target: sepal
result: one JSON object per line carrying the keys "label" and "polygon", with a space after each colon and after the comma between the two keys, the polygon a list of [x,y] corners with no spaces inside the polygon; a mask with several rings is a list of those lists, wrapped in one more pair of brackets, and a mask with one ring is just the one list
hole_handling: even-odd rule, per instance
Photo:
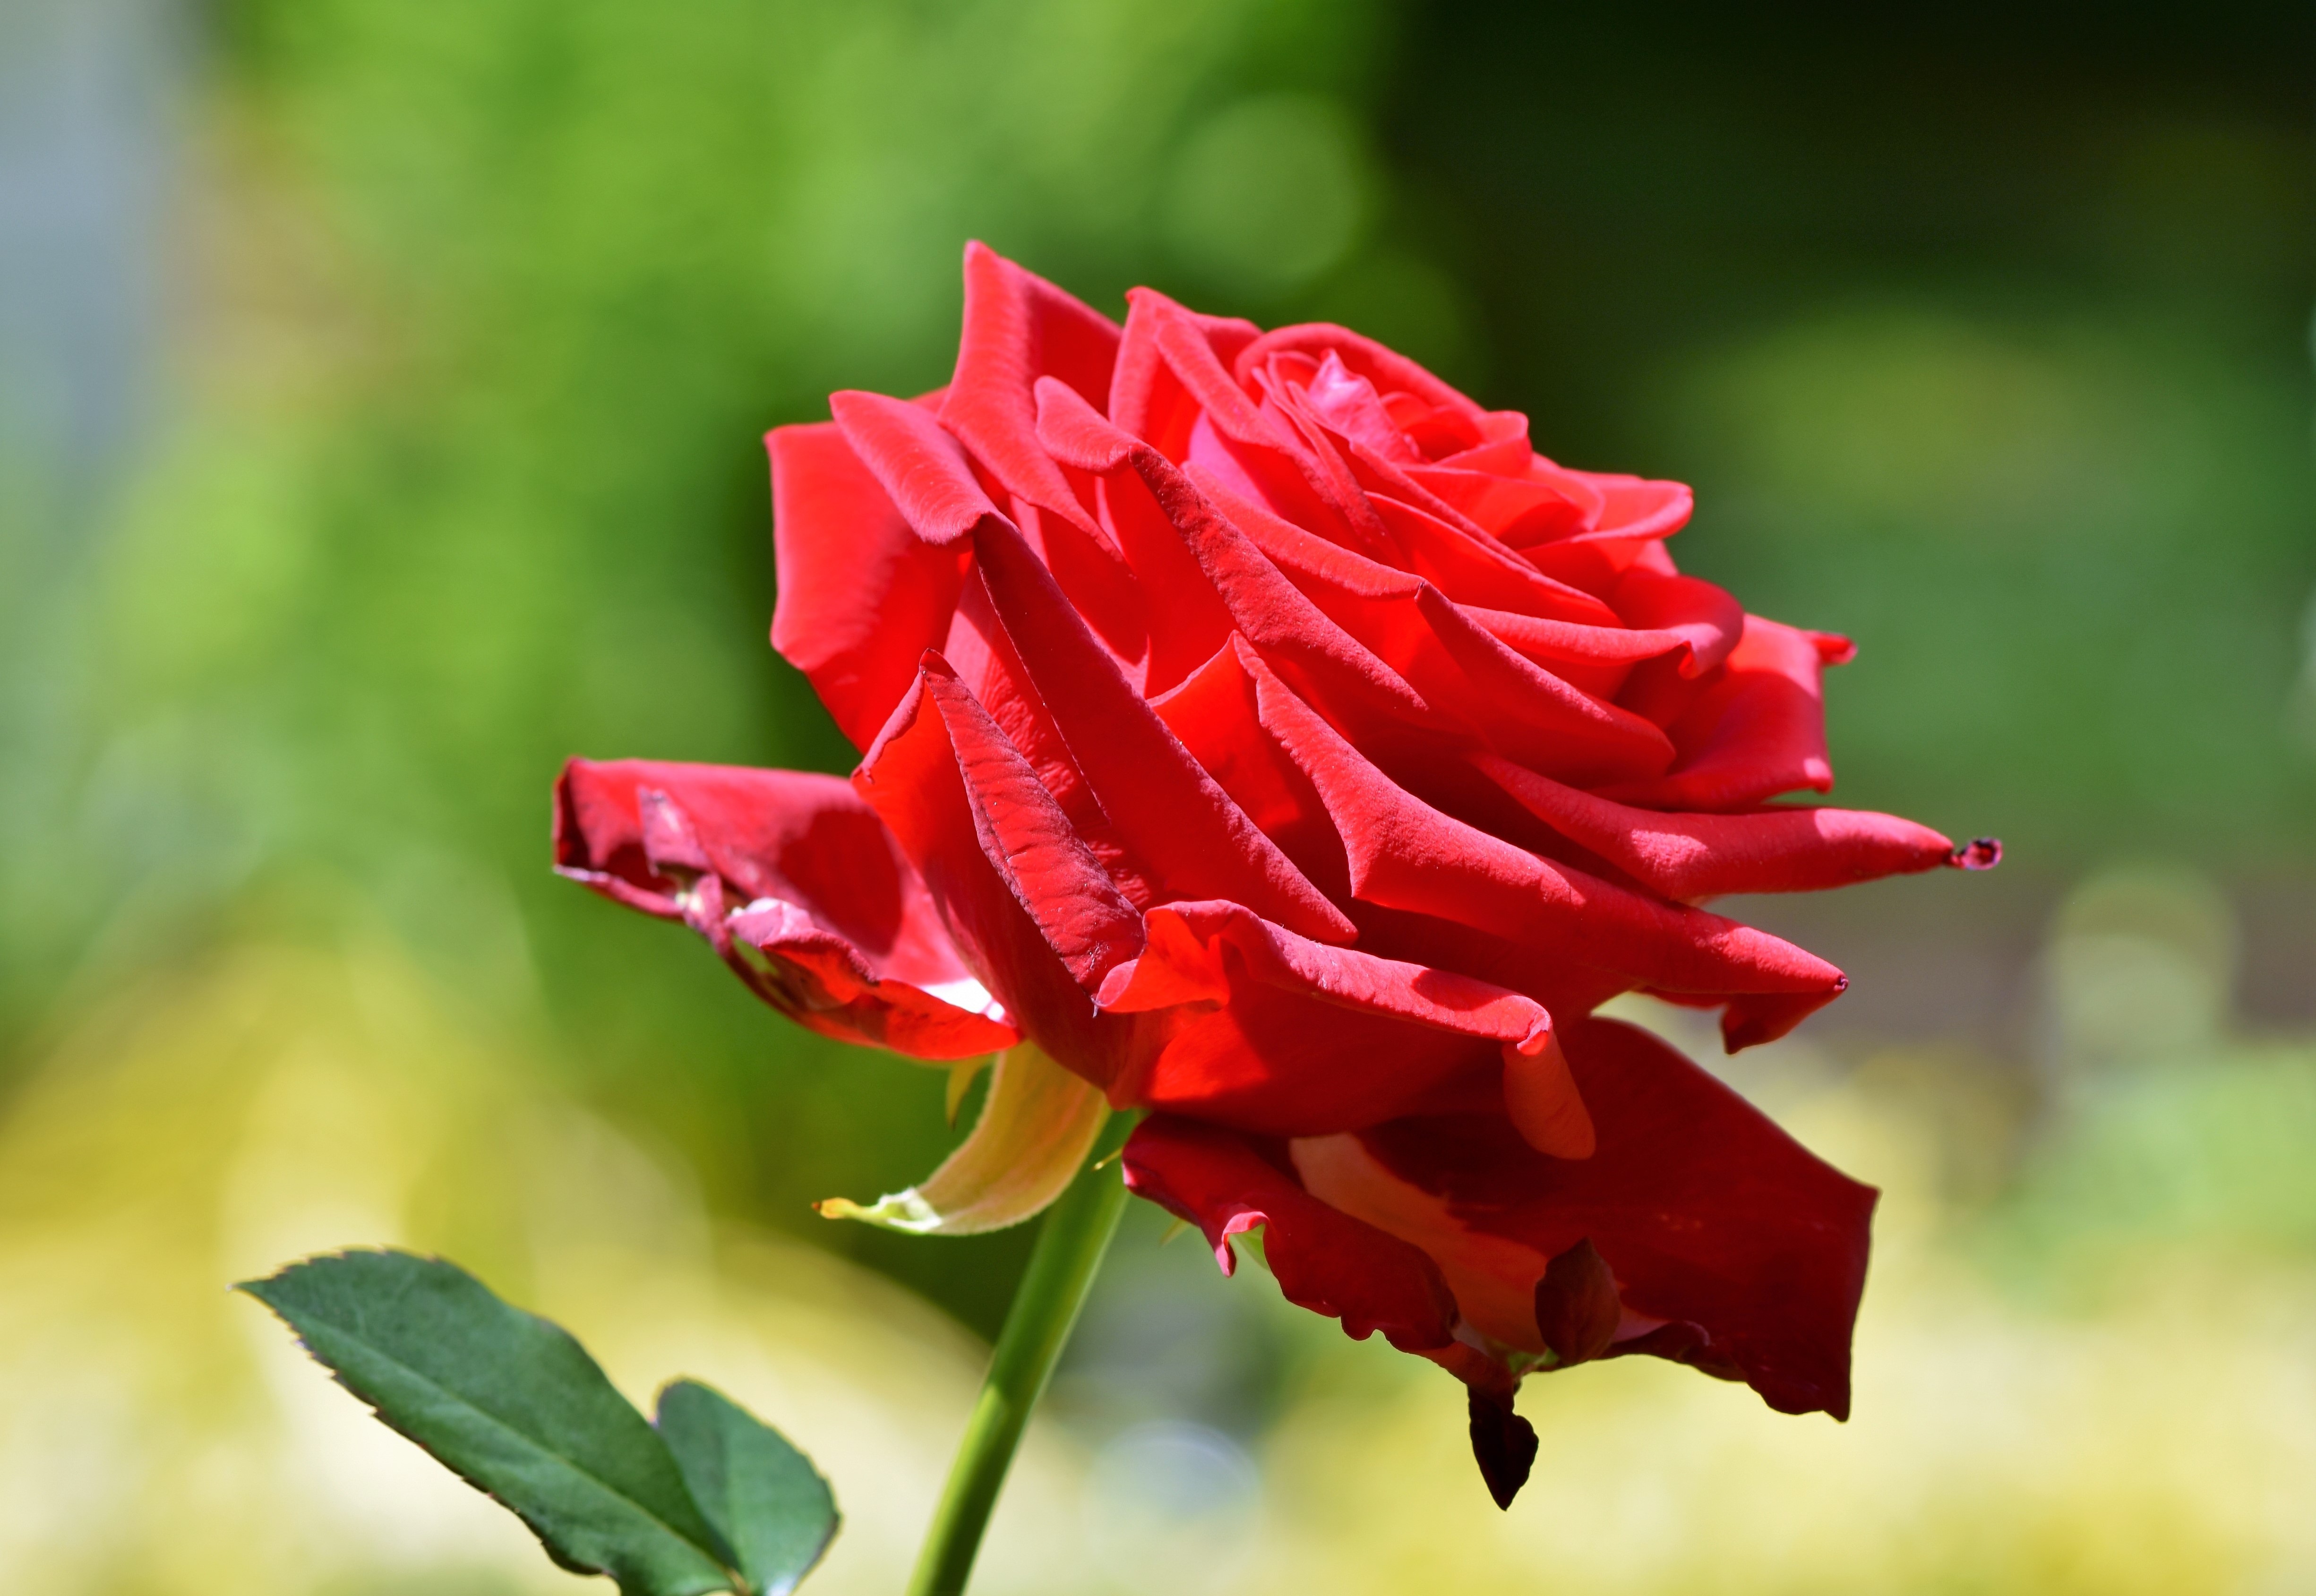
{"label": "sepal", "polygon": [[1034,1044],[1022,1043],[999,1056],[983,1110],[968,1137],[924,1181],[866,1206],[838,1196],[815,1205],[824,1217],[853,1219],[913,1235],[969,1235],[1001,1229],[1035,1217],[1060,1195],[1083,1164],[1110,1111],[1100,1091],[1056,1063]]}

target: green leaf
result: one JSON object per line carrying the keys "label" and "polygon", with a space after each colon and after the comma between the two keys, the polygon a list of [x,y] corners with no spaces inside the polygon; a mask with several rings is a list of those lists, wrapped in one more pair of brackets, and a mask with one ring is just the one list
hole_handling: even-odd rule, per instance
{"label": "green leaf", "polygon": [[970,1235],[1002,1228],[1034,1217],[1056,1199],[1081,1169],[1110,1111],[1100,1090],[1065,1069],[1033,1044],[1023,1042],[999,1055],[979,1119],[964,1142],[922,1183],[865,1206],[839,1196],[815,1205],[826,1218],[849,1218],[915,1235]]}
{"label": "green leaf", "polygon": [[694,1500],[736,1554],[740,1570],[758,1596],[786,1596],[821,1558],[839,1528],[840,1519],[829,1485],[803,1454],[777,1431],[704,1384],[687,1379],[672,1382],[659,1395],[655,1423],[681,1468]]}
{"label": "green leaf", "polygon": [[696,1504],[662,1435],[617,1392],[588,1353],[561,1327],[508,1306],[468,1273],[445,1262],[397,1252],[361,1250],[314,1259],[236,1287],[265,1303],[296,1332],[308,1351],[385,1422],[522,1518],[557,1564],[576,1573],[610,1574],[627,1596],[694,1596],[733,1590],[733,1553]]}

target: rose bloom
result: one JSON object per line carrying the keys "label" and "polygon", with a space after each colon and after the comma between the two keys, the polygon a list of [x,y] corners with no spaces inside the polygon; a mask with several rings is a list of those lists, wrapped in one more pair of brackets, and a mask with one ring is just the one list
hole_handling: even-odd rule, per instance
{"label": "rose bloom", "polygon": [[558,866],[616,899],[692,926],[774,1007],[821,1034],[946,1062],[1029,1042],[1141,1120],[1123,1155],[1128,1186],[1201,1228],[1228,1273],[1234,1235],[1261,1227],[1264,1260],[1288,1299],[1436,1361],[1468,1386],[1474,1445],[1491,1491],[1508,1504],[1537,1446],[1511,1401],[1526,1373],[1643,1352],[1747,1383],[1777,1411],[1847,1414],[1850,1341],[1875,1193],[1819,1161],[1733,1092],[1649,1033],[1591,1013],[1632,990],[1718,1012],[1729,1049],[1778,1038],[1845,987],[1841,972],[1798,947],[1699,906],[1718,895],[1817,889],[1996,856],[1892,816],[1768,802],[1831,787],[1819,678],[1851,645],[1750,614],[1720,587],[1678,571],[1665,547],[1692,508],[1684,485],[1564,468],[1535,451],[1521,414],[1485,410],[1406,358],[1340,326],[1261,329],[1136,290],[1124,327],[978,245],[966,251],[965,331],[952,383],[916,400],[838,392],[831,421],[770,433],[779,593],[771,636],[863,754],[852,778],[693,764],[572,762],[557,793]]}

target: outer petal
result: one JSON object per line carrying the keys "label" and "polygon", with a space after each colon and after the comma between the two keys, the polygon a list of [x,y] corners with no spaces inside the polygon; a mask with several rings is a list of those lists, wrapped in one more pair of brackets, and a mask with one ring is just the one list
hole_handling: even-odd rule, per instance
{"label": "outer petal", "polygon": [[1053,285],[975,242],[966,251],[965,319],[958,364],[940,411],[940,424],[967,447],[978,467],[1011,495],[1013,516],[1086,617],[1120,658],[1137,659],[1147,651],[1146,616],[1143,599],[1118,547],[1094,516],[1082,482],[1073,480],[1040,448],[1035,436],[1033,385],[1053,379],[1098,403],[1109,388],[1118,339],[1117,325]]}
{"label": "outer petal", "polygon": [[[1121,900],[1049,797],[1040,802],[1038,783],[1005,739],[935,655],[855,771],[852,784],[886,823],[922,875],[964,959],[996,997],[1020,1031],[1075,1072],[1102,1085],[1123,1066],[1135,1042],[1129,1021],[1100,1019],[1088,989],[1117,961],[1139,949],[1139,917]],[[1008,849],[1024,842],[1033,846],[1037,883],[1047,896],[1031,910]]]}
{"label": "outer petal", "polygon": [[1403,553],[1408,569],[1431,582],[1460,604],[1591,626],[1614,627],[1622,624],[1617,610],[1584,590],[1544,575],[1525,560],[1483,535],[1475,536],[1430,511],[1390,495],[1376,495],[1370,499]]}
{"label": "outer petal", "polygon": [[1668,897],[1690,902],[1724,894],[1817,890],[1960,863],[1954,843],[1938,833],[1895,816],[1829,808],[1795,808],[1741,815],[1677,814],[1632,807],[1552,780],[1485,753],[1473,762],[1523,805],[1560,833]]}
{"label": "outer petal", "polygon": [[842,389],[831,397],[831,410],[846,440],[907,522],[928,543],[946,548],[966,537],[984,519],[1000,514],[975,477],[963,448],[923,407],[880,394]]}
{"label": "outer petal", "polygon": [[1263,724],[1308,778],[1323,799],[1345,849],[1353,894],[1366,903],[1472,928],[1546,961],[1613,971],[1623,987],[1645,986],[1735,1000],[1726,1029],[1733,1047],[1775,1037],[1843,989],[1845,980],[1835,967],[1773,936],[1699,910],[1677,907],[1540,857],[1441,812],[1403,790],[1262,668],[1252,663]]}
{"label": "outer petal", "polygon": [[940,419],[1011,491],[1075,522],[1090,535],[1097,531],[1064,473],[1036,442],[1034,383],[1050,376],[1093,403],[1102,402],[1109,389],[1120,333],[1115,324],[1059,289],[975,242],[966,245],[965,318],[958,364],[940,411]]}
{"label": "outer petal", "polygon": [[[570,761],[557,786],[554,835],[558,871],[634,908],[693,924],[766,1001],[818,1033],[939,1059],[965,1057],[1010,1045],[1017,1038],[945,934],[924,886],[877,816],[839,779],[809,773],[638,761]],[[754,948],[765,963],[752,962],[741,949]]]}
{"label": "outer petal", "polygon": [[1746,617],[1735,599],[1712,583],[1638,565],[1626,574],[1610,595],[1627,625],[1635,629],[1661,629],[1679,636],[1689,647],[1679,667],[1681,676],[1696,678],[1721,664],[1741,638]]}
{"label": "outer petal", "polygon": [[1243,319],[1197,316],[1152,289],[1137,288],[1127,293],[1129,310],[1115,365],[1106,413],[1119,427],[1158,448],[1168,459],[1179,462],[1187,458],[1191,431],[1199,413],[1199,403],[1176,374],[1158,343],[1162,325],[1175,317],[1186,317],[1220,358],[1228,360],[1260,335],[1260,328]]}
{"label": "outer petal", "polygon": [[1137,958],[1112,968],[1099,996],[1106,1013],[1147,1015],[1165,1044],[1144,1066],[1110,1083],[1112,1101],[1183,1112],[1237,1128],[1281,1135],[1364,1127],[1432,1105],[1496,1101],[1504,1057],[1542,1057],[1549,1048],[1551,1018],[1542,1006],[1520,994],[1461,975],[1311,941],[1228,903],[1191,903],[1155,908],[1144,916],[1147,942]]}
{"label": "outer petal", "polygon": [[1751,807],[1781,793],[1804,789],[1824,793],[1834,782],[1824,736],[1822,667],[1850,657],[1848,643],[1748,615],[1742,638],[1719,670],[1703,678],[1693,698],[1668,725],[1679,755],[1670,772],[1653,780],[1603,789],[1603,795],[1647,808],[1728,810]]}
{"label": "outer petal", "polygon": [[1263,834],[1190,756],[1159,716],[1123,677],[1016,531],[1000,518],[984,522],[976,540],[980,569],[994,607],[1085,780],[1127,845],[1154,868],[1173,896],[1233,897],[1304,933],[1349,942],[1355,933],[1350,924]]}
{"label": "outer petal", "polygon": [[937,655],[929,655],[919,690],[939,718],[956,763],[980,851],[1061,962],[1082,985],[1094,988],[1118,962],[1133,956],[1143,941],[1139,918],[1027,761]]}
{"label": "outer petal", "polygon": [[1245,638],[1234,637],[1178,689],[1154,704],[1190,752],[1259,827],[1340,907],[1351,902],[1345,852],[1318,793],[1260,723],[1259,687],[1252,669],[1260,662]]}
{"label": "outer petal", "polygon": [[1733,1092],[1644,1031],[1611,1021],[1586,1021],[1568,1025],[1563,1044],[1599,1129],[1599,1152],[1588,1161],[1552,1160],[1532,1151],[1501,1120],[1476,1117],[1404,1120],[1360,1135],[1296,1142],[1292,1156],[1305,1189],[1340,1208],[1423,1248],[1443,1269],[1468,1320],[1502,1346],[1534,1354],[1545,1350],[1534,1300],[1549,1262],[1587,1239],[1612,1268],[1625,1311],[1613,1350],[1652,1351],[1743,1378],[1778,1411],[1848,1413],[1849,1340],[1864,1279],[1874,1193],[1820,1162]]}
{"label": "outer petal", "polygon": [[[1518,758],[1577,779],[1636,775],[1666,768],[1675,751],[1664,735],[1641,715],[1601,700],[1524,658],[1423,579],[1369,559],[1297,529],[1195,467],[1190,478],[1212,495],[1252,543],[1321,611],[1412,689],[1428,707],[1446,707],[1481,737]],[[1356,721],[1348,723],[1364,739],[1368,729]]]}
{"label": "outer petal", "polygon": [[771,634],[774,647],[807,676],[841,728],[857,747],[866,747],[914,678],[918,656],[945,636],[961,584],[965,553],[930,547],[917,536],[833,423],[776,428],[766,439],[771,464],[779,588]]}
{"label": "outer petal", "polygon": [[1260,1226],[1264,1233],[1264,1257],[1288,1301],[1341,1321],[1346,1333],[1361,1340],[1379,1330],[1399,1350],[1421,1351],[1448,1346],[1454,1337],[1456,1305],[1438,1269],[1421,1251],[1313,1198],[1251,1138],[1171,1115],[1158,1114],[1136,1128],[1124,1152],[1125,1180],[1129,1188],[1201,1228],[1225,1275],[1234,1271],[1229,1237]]}

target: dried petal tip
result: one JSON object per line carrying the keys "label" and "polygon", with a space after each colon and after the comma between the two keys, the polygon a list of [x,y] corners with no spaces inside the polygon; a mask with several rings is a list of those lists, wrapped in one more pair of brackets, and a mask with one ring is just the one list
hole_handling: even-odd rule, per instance
{"label": "dried petal tip", "polygon": [[1954,850],[1950,862],[1955,867],[1967,870],[1985,870],[1994,869],[2002,860],[2003,848],[2000,838],[1981,837]]}
{"label": "dried petal tip", "polygon": [[1488,1489],[1500,1510],[1508,1510],[1522,1485],[1527,1482],[1539,1445],[1532,1426],[1514,1412],[1509,1403],[1500,1403],[1474,1389],[1468,1395],[1470,1436],[1474,1456]]}

